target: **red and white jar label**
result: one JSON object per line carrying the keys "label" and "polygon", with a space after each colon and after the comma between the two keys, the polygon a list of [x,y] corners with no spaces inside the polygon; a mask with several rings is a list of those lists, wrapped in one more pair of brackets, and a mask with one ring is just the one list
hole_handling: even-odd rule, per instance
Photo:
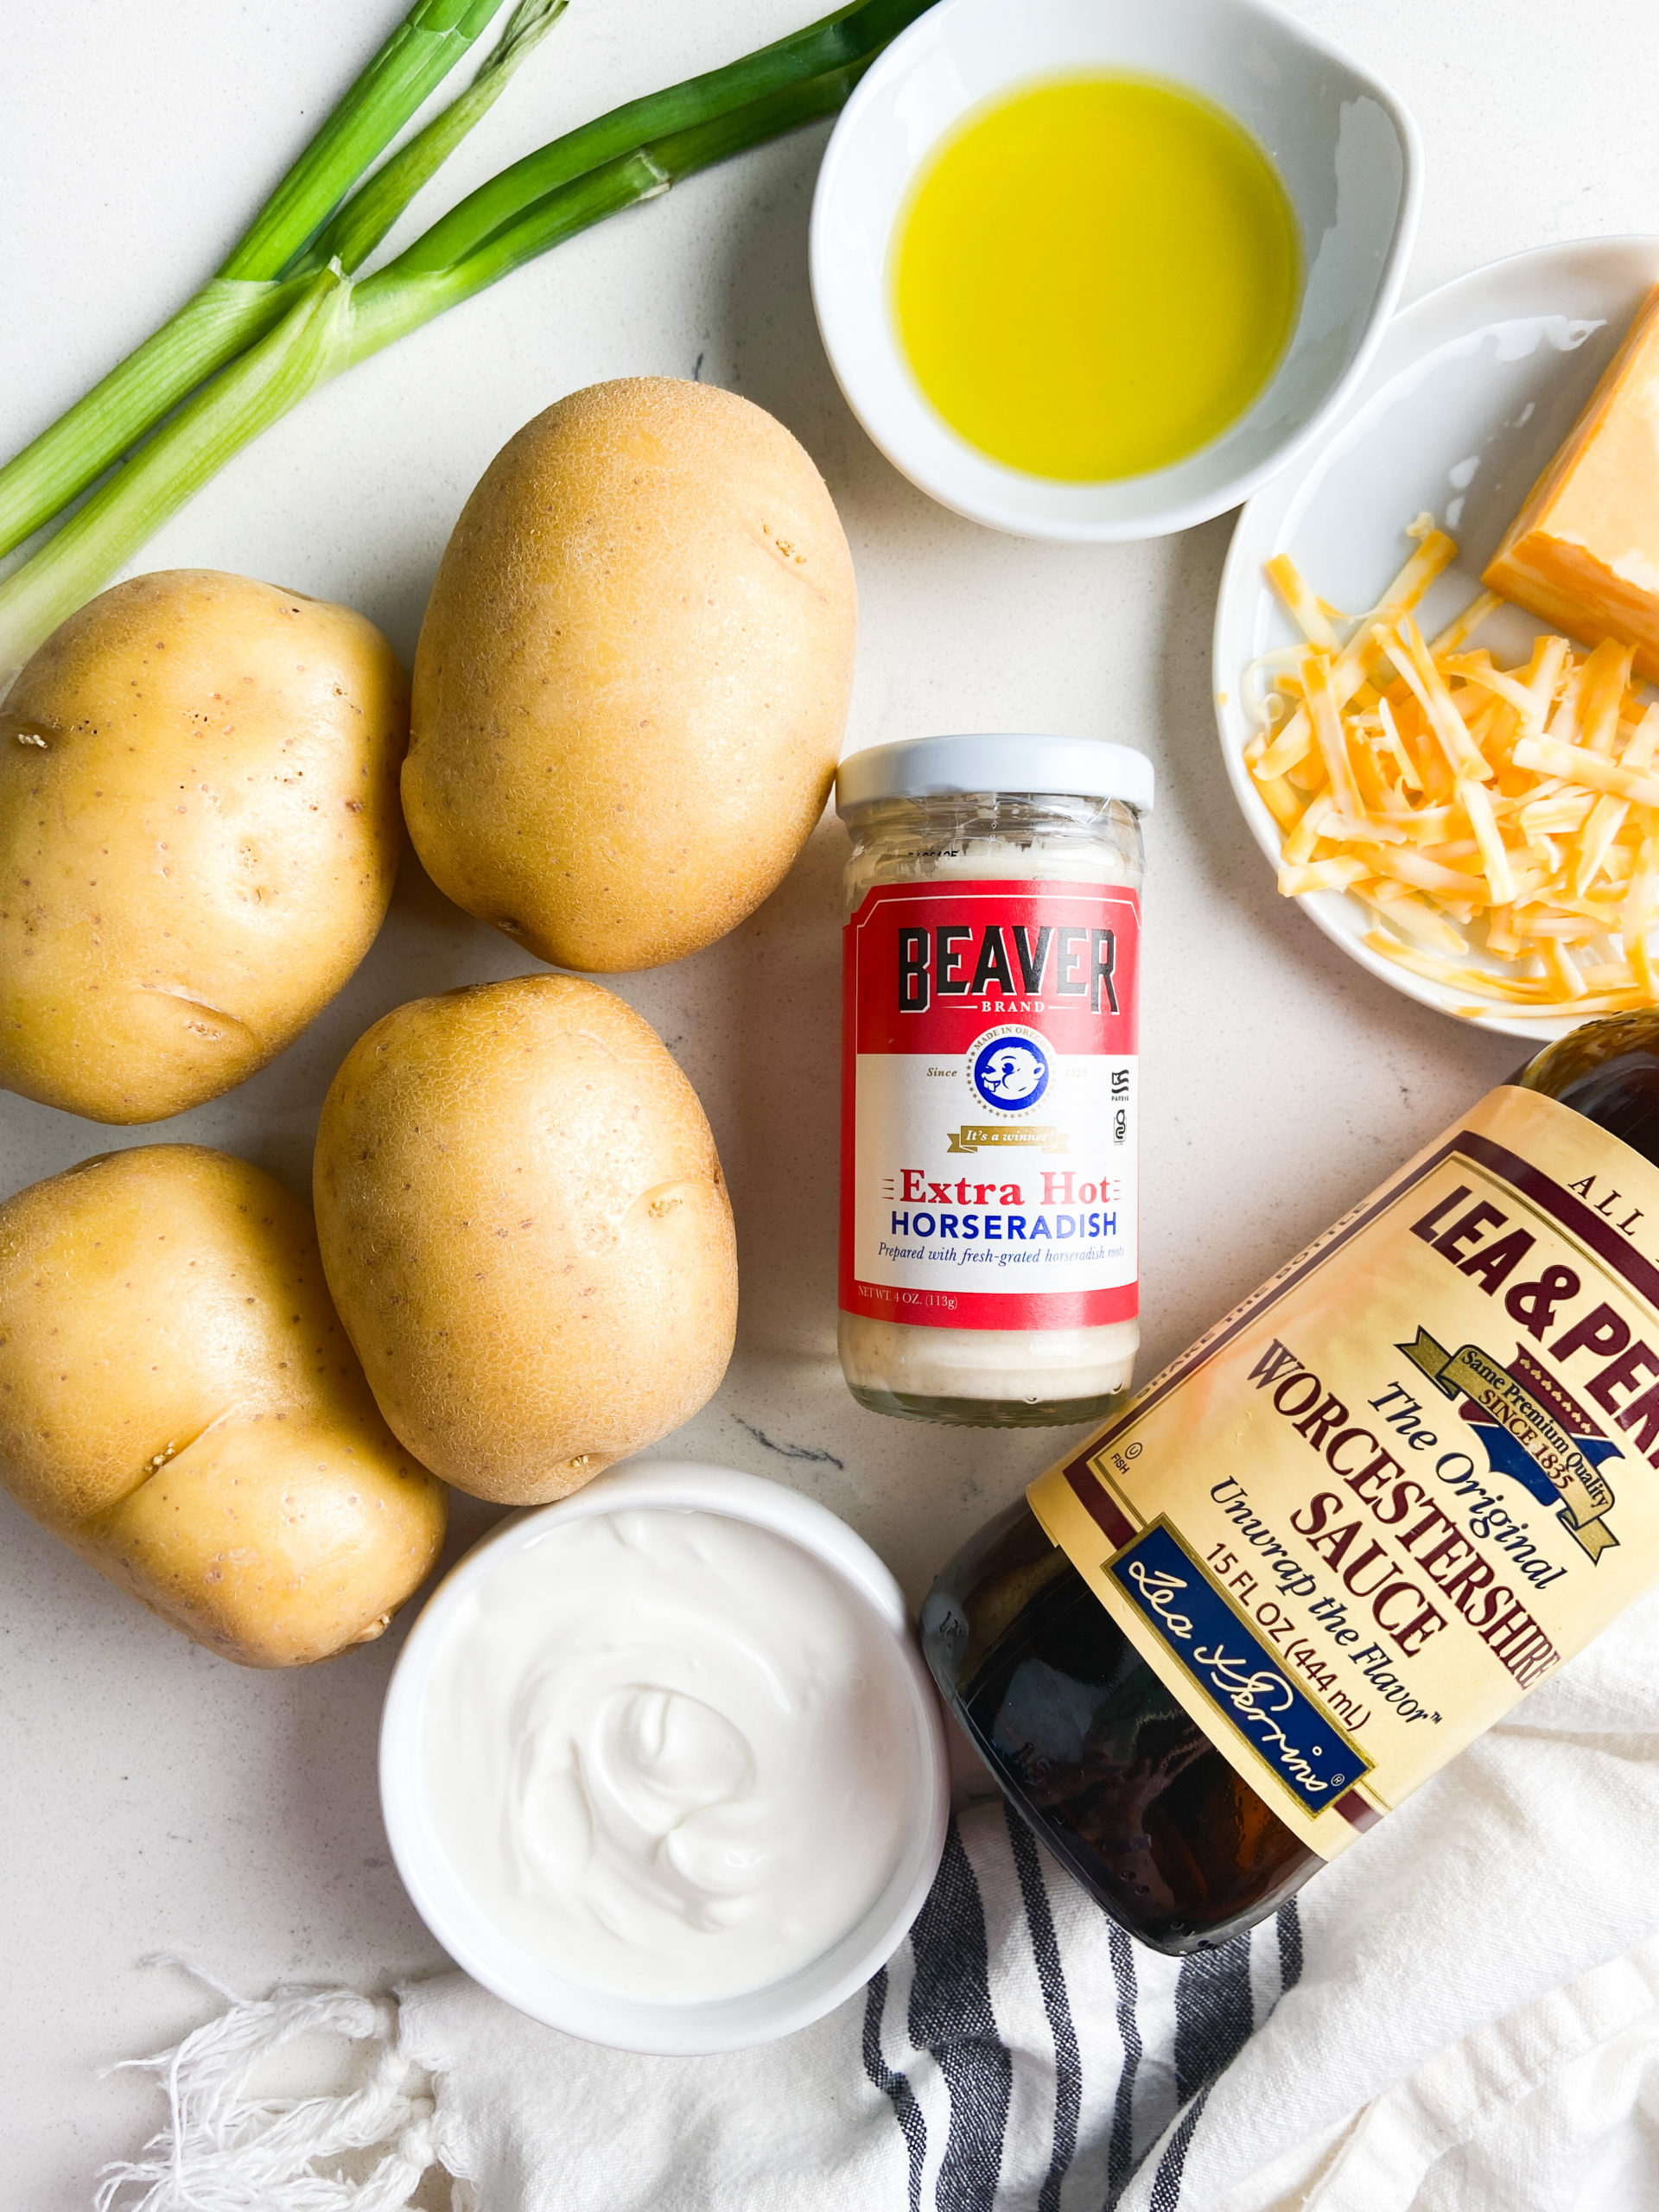
{"label": "red and white jar label", "polygon": [[1136,1215],[1138,894],[1122,883],[962,879],[874,886],[845,928],[840,1306],[851,1314],[926,1326],[1018,1331],[1069,1329],[1134,1319],[1138,1310]]}

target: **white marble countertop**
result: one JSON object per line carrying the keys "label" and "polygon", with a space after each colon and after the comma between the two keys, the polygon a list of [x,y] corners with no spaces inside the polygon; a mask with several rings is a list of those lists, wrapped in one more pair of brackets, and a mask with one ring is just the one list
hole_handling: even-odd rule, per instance
{"label": "white marble countertop", "polygon": [[[1076,550],[1001,538],[935,508],[887,467],[847,414],[823,359],[806,292],[806,215],[824,130],[813,129],[585,236],[327,388],[244,455],[153,540],[140,565],[233,569],[356,605],[411,654],[431,574],[464,496],[507,435],[563,391],[620,373],[702,374],[768,406],[806,442],[838,499],[858,565],[863,623],[849,746],[943,729],[1027,728],[1106,734],[1145,747],[1158,764],[1160,803],[1150,825],[1144,1043],[1144,1372],[1148,1372],[1516,1062],[1518,1048],[1417,1007],[1350,964],[1276,893],[1223,780],[1209,701],[1209,629],[1230,519],[1159,543]],[[169,2040],[213,2008],[203,1993],[144,1955],[183,1952],[242,1992],[303,1977],[376,1986],[441,1961],[388,1862],[373,1775],[378,1712],[399,1635],[324,1667],[280,1676],[239,1671],[187,1643],[92,1574],[0,1497],[0,1846],[7,1900],[0,2129],[7,2201],[41,2212],[86,2207],[99,2162],[135,2148],[157,2114],[146,2084],[97,2069]],[[206,273],[391,22],[397,0],[9,0],[0,181],[5,449],[45,424]],[[838,830],[826,823],[784,887],[734,937],[683,965],[619,982],[682,1060],[711,1116],[738,1209],[743,1300],[737,1356],[719,1395],[671,1444],[806,1488],[863,1531],[918,1599],[947,1554],[1045,1464],[1044,1438],[934,1431],[861,1413],[845,1394],[834,1358]],[[1414,108],[1426,140],[1427,195],[1407,297],[1491,258],[1563,238],[1659,228],[1659,15],[1648,0],[1293,0],[1298,13],[1353,49]],[[524,968],[508,941],[451,908],[410,862],[386,928],[354,982],[305,1038],[242,1090],[159,1128],[114,1132],[0,1096],[0,1187],[9,1191],[114,1144],[187,1137],[247,1154],[305,1192],[316,1110],[333,1069],[366,1023],[405,997]],[[583,117],[795,28],[813,0],[734,0],[702,11],[650,0],[573,0],[567,17],[454,164],[450,194]],[[459,1500],[454,1541],[471,1541],[491,1513]]]}

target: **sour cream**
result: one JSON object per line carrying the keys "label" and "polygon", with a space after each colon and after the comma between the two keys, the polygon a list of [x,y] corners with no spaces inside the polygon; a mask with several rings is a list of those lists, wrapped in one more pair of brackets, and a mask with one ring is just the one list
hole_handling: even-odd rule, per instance
{"label": "sour cream", "polygon": [[421,1754],[435,1834],[456,1880],[487,1919],[520,1951],[569,1980],[608,1994],[660,2004],[692,2005],[758,1990],[820,1957],[863,1919],[894,1873],[914,1801],[915,1722],[880,1624],[831,1571],[785,1537],[715,1512],[642,1507],[559,1521],[478,1580],[457,1610],[423,1699]]}

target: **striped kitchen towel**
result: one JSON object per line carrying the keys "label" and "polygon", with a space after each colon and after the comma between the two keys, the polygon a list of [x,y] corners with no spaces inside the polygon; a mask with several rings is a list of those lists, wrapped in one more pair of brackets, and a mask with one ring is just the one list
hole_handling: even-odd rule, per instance
{"label": "striped kitchen towel", "polygon": [[[434,2165],[452,2177],[457,2212],[1651,2212],[1659,2197],[1659,1599],[1649,1599],[1249,1936],[1180,1961],[1150,1953],[1118,1931],[998,1801],[969,1805],[953,1824],[939,1877],[908,1941],[864,1993],[814,2027],[760,2050],[695,2060],[632,2056],[577,2043],[529,2022],[455,1973],[375,1999],[342,1990],[289,1990],[230,2008],[153,2064],[171,2102],[166,2127],[140,2158],[105,2175],[99,2203],[114,2212],[399,2212]],[[278,2045],[321,2027],[362,2046],[350,2092],[295,2101],[251,2093]]]}

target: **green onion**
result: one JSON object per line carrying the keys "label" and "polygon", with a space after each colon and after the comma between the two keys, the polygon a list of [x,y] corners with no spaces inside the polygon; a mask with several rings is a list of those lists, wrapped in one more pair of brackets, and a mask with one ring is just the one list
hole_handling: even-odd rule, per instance
{"label": "green onion", "polygon": [[308,270],[291,270],[346,194],[487,26],[500,0],[418,0],[281,182],[215,276],[60,418],[0,471],[0,556],[10,550],[58,512],[210,373],[233,358],[300,302]]}
{"label": "green onion", "polygon": [[894,35],[923,12],[931,0],[859,0],[802,30],[721,68],[627,104],[531,153],[480,188],[438,221],[393,264],[407,271],[451,269],[503,224],[517,219],[527,207],[582,175],[664,137],[709,122],[777,93],[849,68],[855,79]]}
{"label": "green onion", "polygon": [[344,335],[350,312],[350,282],[327,270],[300,282],[296,298],[281,321],[200,390],[0,587],[0,683],[20,666],[59,624],[99,589],[139,545],[245,443],[344,363]]}
{"label": "green onion", "polygon": [[220,277],[264,279],[279,277],[309,243],[349,190],[489,24],[501,0],[419,0],[360,76],[277,188],[219,271]]}
{"label": "green onion", "polygon": [[[877,53],[931,0],[859,0],[828,19],[726,67],[619,109],[548,145],[485,184],[384,268],[354,281],[341,264],[380,219],[372,179],[356,228],[350,202],[337,222],[335,257],[326,268],[284,275],[290,299],[280,320],[192,395],[0,588],[0,679],[14,670],[230,457],[318,385],[596,222],[665,192],[683,178],[837,111]],[[419,137],[404,151],[422,182],[430,173]]]}
{"label": "green onion", "polygon": [[291,276],[298,267],[311,272],[334,261],[349,275],[365,261],[407,207],[499,97],[513,74],[563,12],[569,0],[520,0],[495,48],[469,86],[378,170],[346,202],[286,274]]}

